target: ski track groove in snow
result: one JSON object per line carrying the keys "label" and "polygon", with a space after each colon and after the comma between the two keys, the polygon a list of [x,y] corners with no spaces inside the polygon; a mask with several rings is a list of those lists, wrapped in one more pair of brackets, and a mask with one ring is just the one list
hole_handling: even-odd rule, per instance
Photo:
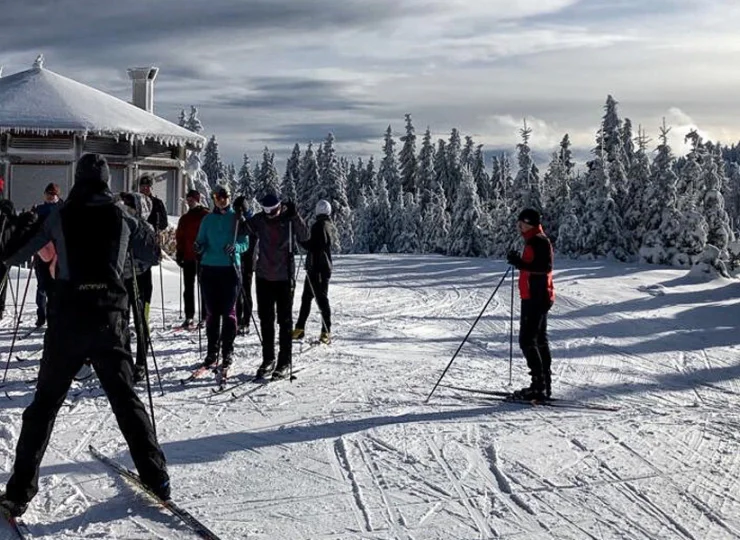
{"label": "ski track groove in snow", "polygon": [[341,468],[343,469],[347,479],[351,484],[354,501],[353,509],[356,515],[358,511],[361,515],[362,519],[358,519],[358,524],[368,532],[374,531],[369,510],[365,501],[362,490],[356,479],[355,473],[349,459],[345,441],[343,437],[339,437],[334,444],[334,452]]}

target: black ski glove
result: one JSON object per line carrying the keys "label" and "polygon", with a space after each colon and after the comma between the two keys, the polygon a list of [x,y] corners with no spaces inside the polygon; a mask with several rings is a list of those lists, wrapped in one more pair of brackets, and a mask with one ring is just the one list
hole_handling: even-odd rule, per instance
{"label": "black ski glove", "polygon": [[521,257],[516,251],[512,250],[507,255],[507,262],[511,265],[518,269],[519,269],[522,263]]}
{"label": "black ski glove", "polygon": [[234,244],[228,243],[230,244],[225,245],[224,247],[224,251],[227,255],[232,256],[235,254],[236,248]]}
{"label": "black ski glove", "polygon": [[177,265],[182,268],[185,264],[184,255],[181,251],[177,251],[176,254],[175,260]]}
{"label": "black ski glove", "polygon": [[291,201],[288,201],[283,204],[283,213],[287,219],[291,219],[297,215],[295,203]]}

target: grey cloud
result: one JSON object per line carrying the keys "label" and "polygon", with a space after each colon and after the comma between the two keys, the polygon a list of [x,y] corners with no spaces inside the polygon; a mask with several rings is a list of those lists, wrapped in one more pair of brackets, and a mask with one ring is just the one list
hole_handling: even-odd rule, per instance
{"label": "grey cloud", "polygon": [[120,47],[146,47],[151,43],[175,37],[186,40],[204,33],[260,32],[279,31],[294,31],[317,32],[332,28],[343,29],[374,26],[399,16],[400,10],[392,0],[381,0],[372,2],[319,0],[309,2],[285,0],[221,0],[217,2],[184,2],[180,0],[158,0],[154,2],[139,0],[103,4],[97,0],[76,0],[37,2],[31,3],[2,2],[3,31],[0,35],[0,49],[10,52],[43,48],[56,48],[68,51],[79,51],[94,47],[101,47],[110,50]]}
{"label": "grey cloud", "polygon": [[298,109],[308,111],[334,111],[341,112],[362,110],[377,106],[375,102],[349,96],[347,83],[336,81],[303,78],[279,77],[265,77],[267,78],[248,79],[247,87],[240,91],[233,92],[227,95],[215,97],[212,104],[218,107],[245,109],[255,108],[271,110]]}
{"label": "grey cloud", "polygon": [[338,149],[345,143],[350,144],[365,143],[377,140],[379,145],[383,135],[384,127],[371,123],[361,124],[329,123],[303,123],[287,124],[271,128],[272,135],[267,139],[270,143],[282,145],[292,145],[297,142],[302,144],[312,141],[316,143],[324,141],[329,132],[333,133]]}

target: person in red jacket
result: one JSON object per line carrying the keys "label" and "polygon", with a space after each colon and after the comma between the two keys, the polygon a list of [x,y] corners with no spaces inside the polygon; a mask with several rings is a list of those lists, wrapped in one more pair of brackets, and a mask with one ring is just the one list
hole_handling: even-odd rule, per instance
{"label": "person in red jacket", "polygon": [[547,334],[547,314],[553,305],[555,298],[552,274],[553,268],[553,249],[550,241],[542,229],[540,213],[533,209],[525,209],[518,215],[518,227],[525,241],[524,252],[520,255],[515,251],[510,251],[506,258],[509,263],[520,271],[519,278],[519,287],[521,299],[521,314],[519,343],[527,362],[531,377],[531,385],[514,393],[514,397],[522,399],[544,400],[551,397],[551,354]]}
{"label": "person in red jacket", "polygon": [[[195,314],[195,297],[194,293],[196,276],[198,272],[198,262],[194,247],[195,241],[203,218],[209,213],[208,209],[201,204],[201,194],[195,190],[190,190],[185,197],[189,210],[179,219],[176,231],[176,262],[183,270],[183,296],[185,307],[185,320],[182,326],[187,328],[192,325]],[[201,291],[201,311],[200,315],[203,319],[204,303]]]}

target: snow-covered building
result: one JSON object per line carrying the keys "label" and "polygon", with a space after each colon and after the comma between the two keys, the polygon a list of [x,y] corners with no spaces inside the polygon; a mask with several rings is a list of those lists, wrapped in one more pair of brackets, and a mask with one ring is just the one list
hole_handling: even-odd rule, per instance
{"label": "snow-covered building", "polygon": [[10,198],[19,210],[41,202],[44,188],[51,181],[61,186],[63,198],[73,185],[76,160],[85,153],[98,153],[107,157],[111,170],[111,187],[114,192],[136,189],[138,177],[149,172],[155,179],[153,190],[165,203],[170,214],[179,215],[182,210],[181,200],[186,189],[184,171],[187,150],[200,149],[205,145],[205,138],[153,114],[154,81],[158,72],[157,67],[128,69],[133,89],[132,104],[43,68],[43,57],[39,56],[31,69],[0,78],[0,174],[5,180],[5,197]]}

